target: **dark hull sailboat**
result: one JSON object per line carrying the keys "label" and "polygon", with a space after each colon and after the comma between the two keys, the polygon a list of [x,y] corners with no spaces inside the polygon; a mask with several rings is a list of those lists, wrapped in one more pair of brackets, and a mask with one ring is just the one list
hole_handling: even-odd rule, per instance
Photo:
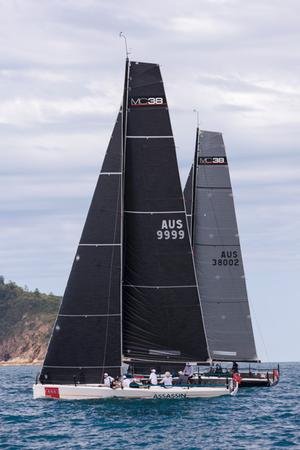
{"label": "dark hull sailboat", "polygon": [[[213,362],[243,362],[252,363],[259,362],[256,351],[246,286],[241,249],[236,218],[227,157],[221,132],[200,131],[197,127],[194,163],[190,171],[184,192],[198,283],[209,352]],[[249,369],[241,372],[241,386],[259,386],[277,384],[279,377],[279,370],[275,369],[270,372],[253,371]],[[201,376],[203,380],[225,379],[227,375],[222,376],[212,369]]]}
{"label": "dark hull sailboat", "polygon": [[[253,368],[241,368],[238,373],[239,387],[268,387],[275,386],[279,381],[280,373],[279,368],[266,370],[264,369]],[[222,384],[227,380],[231,378],[232,372],[226,369],[222,369],[221,373],[217,373],[213,367],[208,370],[209,371],[202,372],[198,375],[194,375],[194,381],[199,384],[199,379],[202,384],[210,384],[214,383],[215,385]]]}
{"label": "dark hull sailboat", "polygon": [[116,122],[83,231],[65,292],[38,382],[34,386],[34,397],[71,398],[105,398],[109,397],[170,398],[209,397],[236,393],[236,383],[220,386],[169,387],[168,394],[163,386],[115,389],[102,385],[104,374],[108,373],[115,378],[121,375],[124,362],[132,366],[152,367],[157,365],[184,366],[186,361],[207,362],[209,358],[184,204],[180,183],[174,142],[164,88],[159,67],[155,64],[126,61],[124,92],[122,106]]}

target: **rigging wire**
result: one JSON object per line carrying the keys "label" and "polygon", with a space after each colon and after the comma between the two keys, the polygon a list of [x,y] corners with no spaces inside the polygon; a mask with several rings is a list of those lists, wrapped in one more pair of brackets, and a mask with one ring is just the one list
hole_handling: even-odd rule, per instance
{"label": "rigging wire", "polygon": [[257,316],[256,311],[254,307],[253,301],[249,302],[249,308],[251,305],[251,309],[253,313],[253,315],[252,316],[254,320],[255,326],[258,332],[260,340],[262,343],[264,353],[267,360],[266,362],[271,362],[270,359],[268,351],[264,338]]}
{"label": "rigging wire", "polygon": [[[107,351],[109,336],[108,332],[109,332],[110,319],[111,297],[113,279],[113,275],[115,254],[115,247],[112,247],[111,257],[109,267],[109,278],[107,300],[107,306],[106,311],[107,315],[106,320],[105,334],[103,355],[102,362],[101,380],[103,380],[104,374],[108,367],[110,367],[106,364],[107,358]],[[118,221],[119,211],[117,206],[116,208],[114,218],[113,244],[121,236],[117,236]],[[120,176],[118,188],[117,201],[117,205],[119,205],[120,197],[122,193],[121,188],[121,183],[122,181]],[[120,120],[119,113],[117,120],[117,122]],[[122,360],[121,363],[122,366]]]}

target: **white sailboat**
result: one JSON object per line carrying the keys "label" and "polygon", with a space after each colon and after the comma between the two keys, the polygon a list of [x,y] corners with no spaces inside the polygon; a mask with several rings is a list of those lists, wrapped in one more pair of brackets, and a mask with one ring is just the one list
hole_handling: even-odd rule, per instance
{"label": "white sailboat", "polygon": [[138,387],[127,388],[103,386],[104,372],[119,378],[125,361],[132,372],[153,367],[182,368],[186,361],[208,362],[209,358],[185,209],[180,183],[174,142],[163,83],[158,65],[126,60],[123,100],[107,151],[54,328],[40,376],[33,388],[34,398],[73,399],[137,398],[154,399],[204,398],[236,394],[239,385],[233,380],[218,386],[185,385],[153,386],[141,383]]}
{"label": "white sailboat", "polygon": [[154,386],[135,388],[112,388],[95,385],[48,385],[36,384],[34,387],[34,398],[48,398],[69,400],[100,399],[110,399],[115,398],[122,399],[179,399],[202,398],[209,398],[227,395],[236,395],[238,388],[238,384],[231,384],[229,388],[222,386],[187,386],[183,387],[177,386],[166,388],[162,386]]}

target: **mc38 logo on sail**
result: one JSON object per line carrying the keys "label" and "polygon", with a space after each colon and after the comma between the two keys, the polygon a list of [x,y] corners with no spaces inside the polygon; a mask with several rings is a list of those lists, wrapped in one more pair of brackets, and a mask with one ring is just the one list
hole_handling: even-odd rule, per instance
{"label": "mc38 logo on sail", "polygon": [[210,156],[200,156],[198,159],[198,165],[227,165],[227,159],[226,157]]}
{"label": "mc38 logo on sail", "polygon": [[166,105],[166,99],[163,97],[140,97],[136,98],[131,98],[130,101],[130,105],[135,107],[136,106],[162,106]]}
{"label": "mc38 logo on sail", "polygon": [[183,239],[185,235],[185,233],[183,229],[183,223],[182,219],[163,219],[161,224],[161,228],[156,232],[157,238],[159,240],[179,239]]}

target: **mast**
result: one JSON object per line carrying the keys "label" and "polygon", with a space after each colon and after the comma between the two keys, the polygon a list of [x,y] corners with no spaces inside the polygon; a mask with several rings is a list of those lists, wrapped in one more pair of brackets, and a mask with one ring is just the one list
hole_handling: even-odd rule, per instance
{"label": "mast", "polygon": [[192,183],[191,212],[190,227],[190,231],[192,246],[194,245],[194,231],[195,217],[194,219],[195,211],[195,201],[196,189],[195,187],[196,183],[197,163],[197,157],[199,141],[199,126],[197,126],[196,133],[195,151],[194,156],[194,162],[192,168]]}
{"label": "mast", "polygon": [[250,313],[241,251],[226,153],[221,132],[198,131],[196,145],[197,153],[195,158],[193,172],[195,174],[194,193],[189,176],[184,192],[187,203],[193,203],[193,210],[192,214],[194,235],[193,242],[194,255],[204,321],[210,355],[214,361],[258,361],[255,345]]}
{"label": "mast", "polygon": [[126,144],[127,117],[128,101],[128,79],[129,61],[127,43],[126,37],[120,32],[120,36],[124,37],[126,50],[125,73],[124,88],[122,106],[122,130],[121,153],[121,165],[122,169],[121,182],[121,259],[120,257],[121,265],[120,294],[121,327],[121,334],[120,332],[121,340],[120,350],[121,352],[121,363],[123,360],[123,291],[124,269],[124,254],[123,250],[124,246],[124,207],[125,197],[124,199],[125,191],[125,166]]}

